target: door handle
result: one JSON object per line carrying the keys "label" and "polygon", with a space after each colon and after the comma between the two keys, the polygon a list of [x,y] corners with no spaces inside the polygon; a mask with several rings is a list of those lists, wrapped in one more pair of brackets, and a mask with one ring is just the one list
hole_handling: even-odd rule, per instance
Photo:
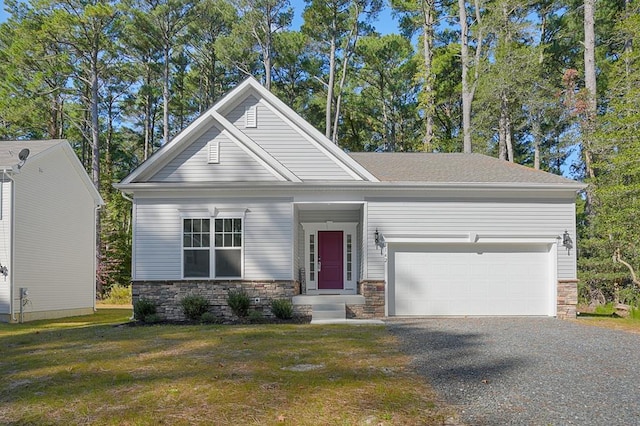
{"label": "door handle", "polygon": [[322,259],[318,258],[318,272],[322,271],[321,270],[321,260]]}

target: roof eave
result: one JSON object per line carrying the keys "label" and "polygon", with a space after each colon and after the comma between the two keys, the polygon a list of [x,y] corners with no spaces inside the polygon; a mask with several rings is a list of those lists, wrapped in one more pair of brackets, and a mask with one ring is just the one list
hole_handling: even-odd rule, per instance
{"label": "roof eave", "polygon": [[349,190],[414,190],[418,189],[441,190],[525,190],[578,191],[582,190],[588,186],[579,182],[571,183],[497,183],[475,182],[467,183],[445,182],[381,182],[351,181],[337,182],[317,181],[315,182],[180,182],[171,183],[163,182],[127,183],[119,183],[112,185],[118,190],[129,193],[137,191],[177,191],[205,189],[214,189],[221,192],[245,190],[250,191],[258,189],[265,190],[295,189],[326,190],[344,189]]}

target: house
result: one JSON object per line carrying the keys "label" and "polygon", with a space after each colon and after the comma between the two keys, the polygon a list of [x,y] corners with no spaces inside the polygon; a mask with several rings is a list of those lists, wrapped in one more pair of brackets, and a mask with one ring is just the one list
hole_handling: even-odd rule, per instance
{"label": "house", "polygon": [[133,299],[146,298],[156,303],[159,315],[178,320],[182,316],[178,301],[187,294],[201,294],[209,299],[212,313],[222,316],[231,315],[224,300],[229,289],[243,288],[251,295],[255,309],[268,315],[271,298],[291,298],[300,313],[309,313],[327,304],[341,305],[346,317],[367,318],[388,316],[495,315],[575,316],[576,297],[576,254],[570,243],[575,240],[575,197],[583,185],[566,178],[477,154],[382,153],[345,153],[251,77],[245,80],[116,186],[133,198]]}
{"label": "house", "polygon": [[69,144],[63,140],[44,140],[40,141],[0,141],[0,165],[2,172],[0,189],[0,321],[14,322],[94,313],[95,301],[96,242],[95,231],[96,210],[103,202]]}

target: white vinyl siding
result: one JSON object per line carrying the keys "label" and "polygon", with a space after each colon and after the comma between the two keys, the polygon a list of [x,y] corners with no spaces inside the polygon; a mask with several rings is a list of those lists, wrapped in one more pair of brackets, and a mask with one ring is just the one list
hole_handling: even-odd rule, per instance
{"label": "white vinyl siding", "polygon": [[[95,256],[94,236],[95,232],[95,199],[61,147],[38,157],[29,159],[19,174],[15,175],[16,187],[15,208],[16,228],[14,269],[13,273],[15,296],[21,286],[29,289],[29,303],[26,307],[26,313],[73,309],[92,308],[94,304],[95,274],[94,266]],[[16,303],[13,308],[18,311],[20,306]]]}
{"label": "white vinyl siding", "polygon": [[[216,127],[212,126],[209,130],[188,146],[152,177],[149,181],[154,182],[204,182],[268,181],[274,181],[278,179],[228,137],[219,131]],[[210,150],[212,140],[217,145],[216,162],[212,162]]]}
{"label": "white vinyl siding", "polygon": [[[385,279],[385,255],[374,245],[373,234],[377,228],[382,236],[396,234],[419,236],[420,234],[471,233],[490,235],[537,236],[561,236],[566,228],[575,242],[575,207],[573,203],[562,201],[552,202],[512,201],[481,202],[472,200],[455,202],[441,201],[389,200],[377,201],[371,198],[368,202],[368,237],[367,270],[369,279]],[[569,256],[562,247],[558,247],[557,256],[557,274],[559,279],[575,278],[576,264],[575,248]]]}
{"label": "white vinyl siding", "polygon": [[262,200],[231,200],[163,199],[137,198],[135,205],[136,222],[134,230],[135,246],[134,280],[181,280],[182,223],[180,210],[208,212],[214,219],[216,210],[247,210],[242,224],[243,228],[244,279],[292,279],[292,253],[293,221],[290,200],[276,199]]}
{"label": "white vinyl siding", "polygon": [[[0,264],[8,268],[11,266],[10,258],[11,254],[10,248],[11,236],[11,197],[12,183],[7,179],[3,183],[0,176],[0,193],[1,197],[0,202],[1,213],[0,216]],[[12,270],[8,269],[8,273],[7,278],[0,274],[0,314],[9,314],[10,304],[10,294],[11,274]]]}
{"label": "white vinyl siding", "polygon": [[[315,146],[300,133],[291,127],[267,107],[263,105],[253,96],[249,96],[225,116],[227,119],[258,144],[267,152],[297,176],[303,181],[322,180],[353,180],[355,179],[339,166],[336,162]],[[245,111],[252,106],[257,106],[258,124],[255,128],[245,128]]]}

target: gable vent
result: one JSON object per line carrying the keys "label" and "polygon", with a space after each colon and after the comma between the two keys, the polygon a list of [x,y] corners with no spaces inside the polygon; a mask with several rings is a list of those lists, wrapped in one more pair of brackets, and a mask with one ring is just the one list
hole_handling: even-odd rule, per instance
{"label": "gable vent", "polygon": [[253,105],[246,108],[245,115],[245,127],[248,128],[256,128],[257,126],[257,105]]}
{"label": "gable vent", "polygon": [[215,164],[219,163],[219,142],[215,141],[210,141],[208,144],[208,163],[211,164]]}

